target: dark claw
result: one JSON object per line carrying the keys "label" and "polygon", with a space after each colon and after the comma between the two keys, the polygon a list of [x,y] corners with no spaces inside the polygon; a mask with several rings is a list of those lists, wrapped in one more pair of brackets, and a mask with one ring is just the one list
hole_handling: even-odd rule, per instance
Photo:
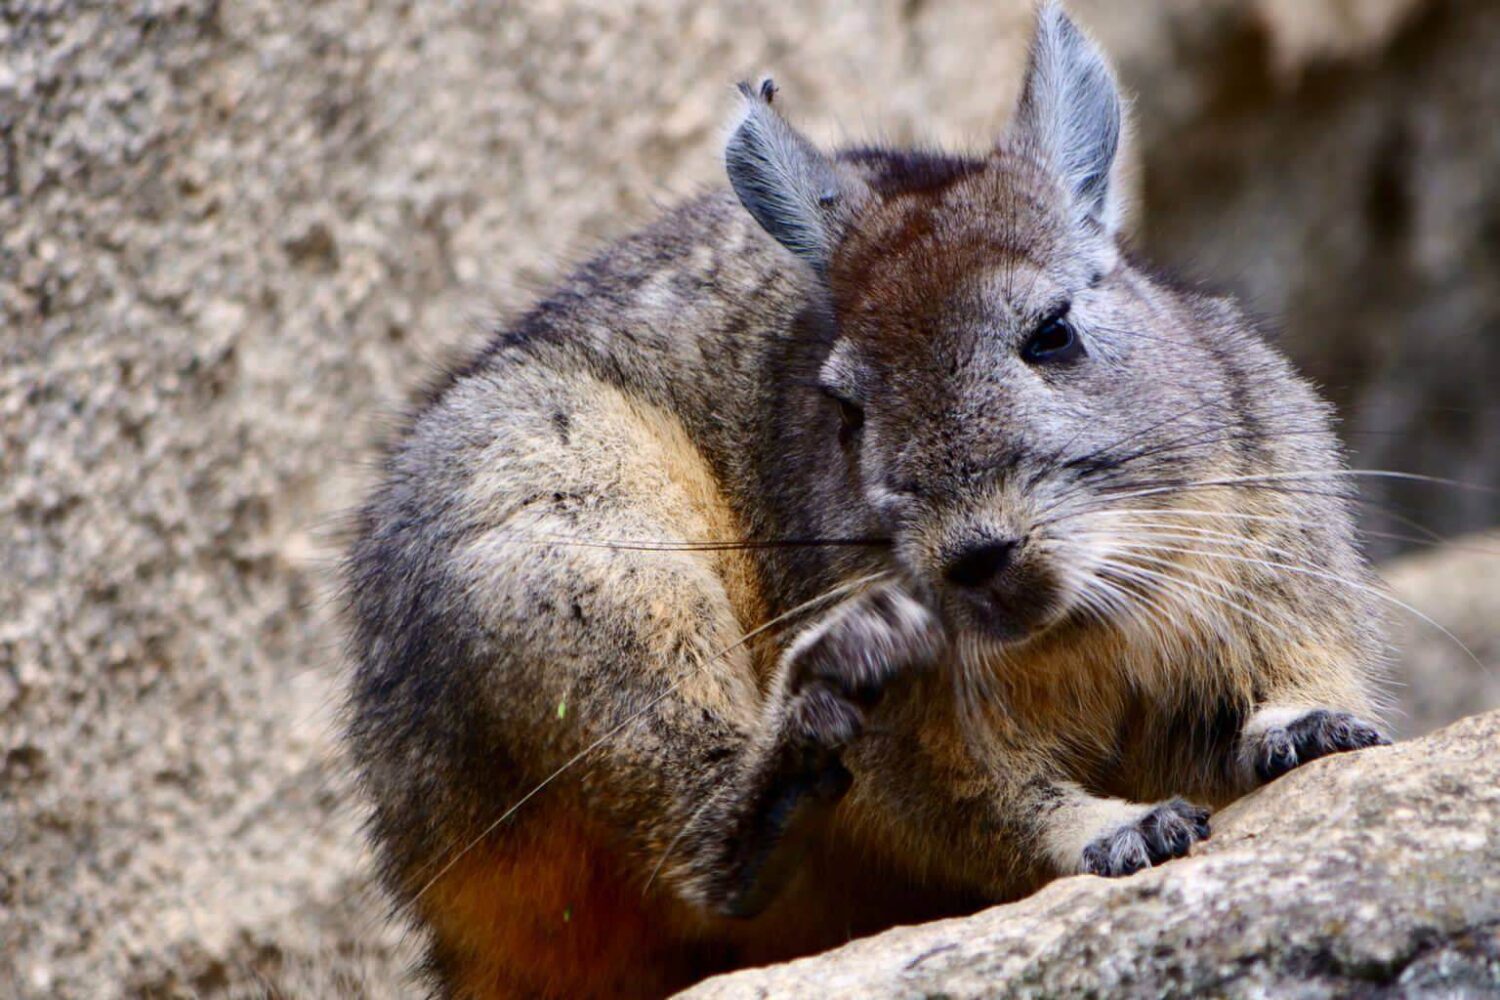
{"label": "dark claw", "polygon": [[1175,799],[1153,809],[1138,820],[1095,840],[1083,852],[1083,871],[1107,877],[1127,876],[1146,867],[1187,855],[1194,843],[1210,837],[1209,810]]}
{"label": "dark claw", "polygon": [[1262,734],[1254,760],[1256,774],[1264,782],[1270,781],[1307,762],[1335,753],[1357,750],[1390,742],[1379,730],[1348,713],[1320,709],[1311,711],[1284,727],[1275,727]]}

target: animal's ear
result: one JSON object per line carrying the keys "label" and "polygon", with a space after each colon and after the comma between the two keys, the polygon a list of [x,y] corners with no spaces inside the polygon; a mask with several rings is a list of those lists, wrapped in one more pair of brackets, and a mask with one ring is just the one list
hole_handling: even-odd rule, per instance
{"label": "animal's ear", "polygon": [[1125,126],[1124,104],[1113,72],[1100,49],[1086,37],[1055,0],[1048,0],[1040,8],[1020,103],[1008,137],[1039,150],[1074,197],[1079,208],[1099,219],[1110,232],[1118,227],[1122,211],[1120,191],[1114,175]]}
{"label": "animal's ear", "polygon": [[860,203],[868,194],[868,187],[789,125],[771,105],[777,89],[769,78],[757,88],[742,82],[738,87],[744,98],[743,107],[725,146],[725,161],[730,182],[744,207],[771,236],[823,274],[832,254]]}

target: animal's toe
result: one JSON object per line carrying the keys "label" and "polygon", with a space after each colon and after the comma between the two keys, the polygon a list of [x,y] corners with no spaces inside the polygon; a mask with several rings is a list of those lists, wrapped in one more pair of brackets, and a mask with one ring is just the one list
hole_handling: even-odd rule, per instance
{"label": "animal's toe", "polygon": [[[1376,727],[1346,712],[1325,712],[1310,714],[1303,736],[1304,741],[1325,754],[1360,749],[1378,745],[1387,745],[1390,741]],[[1312,715],[1323,716],[1314,721]]]}
{"label": "animal's toe", "polygon": [[1274,727],[1263,734],[1254,757],[1255,772],[1262,782],[1268,782],[1295,768],[1301,762],[1296,741],[1285,727]]}
{"label": "animal's toe", "polygon": [[1140,828],[1153,864],[1186,855],[1196,841],[1207,838],[1210,834],[1209,811],[1178,799],[1156,808],[1140,821]]}
{"label": "animal's toe", "polygon": [[1139,819],[1097,839],[1088,845],[1083,852],[1082,869],[1086,872],[1107,877],[1121,877],[1162,862],[1187,855],[1194,843],[1210,836],[1209,811],[1177,799],[1153,808]]}
{"label": "animal's toe", "polygon": [[1314,710],[1296,720],[1285,728],[1294,745],[1299,762],[1304,763],[1330,754],[1360,749],[1390,742],[1377,728],[1347,712],[1324,710]]}
{"label": "animal's toe", "polygon": [[1389,744],[1390,740],[1375,726],[1356,717],[1352,713],[1325,709],[1314,709],[1283,725],[1271,727],[1260,735],[1252,757],[1256,773],[1262,782],[1270,781],[1305,763],[1332,754]]}
{"label": "animal's toe", "polygon": [[1098,839],[1085,848],[1083,856],[1083,871],[1106,877],[1124,877],[1151,865],[1148,846],[1140,831],[1132,827],[1126,827]]}

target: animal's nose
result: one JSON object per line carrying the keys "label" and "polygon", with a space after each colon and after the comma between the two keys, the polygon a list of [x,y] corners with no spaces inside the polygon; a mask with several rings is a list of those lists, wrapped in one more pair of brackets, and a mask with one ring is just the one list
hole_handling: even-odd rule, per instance
{"label": "animal's nose", "polygon": [[1002,573],[1012,562],[1020,541],[1013,539],[1003,539],[983,542],[970,547],[949,563],[945,571],[945,576],[950,582],[963,587],[979,587],[989,582]]}

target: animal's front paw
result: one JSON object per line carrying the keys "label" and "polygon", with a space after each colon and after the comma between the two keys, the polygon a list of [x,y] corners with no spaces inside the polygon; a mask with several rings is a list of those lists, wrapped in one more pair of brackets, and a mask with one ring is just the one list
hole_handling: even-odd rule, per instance
{"label": "animal's front paw", "polygon": [[1298,714],[1283,710],[1266,712],[1257,726],[1254,720],[1243,739],[1241,760],[1259,782],[1268,782],[1305,763],[1330,754],[1389,744],[1390,740],[1374,726],[1346,712],[1314,708]]}
{"label": "animal's front paw", "polygon": [[938,658],[945,642],[939,621],[930,610],[898,586],[884,586],[849,600],[805,632],[789,650],[789,696],[787,720],[793,738],[808,744],[830,748],[842,747],[859,734],[863,724],[863,709],[875,704],[889,683],[902,673],[927,666]]}
{"label": "animal's front paw", "polygon": [[1084,849],[1081,868],[1084,872],[1110,877],[1126,876],[1147,867],[1187,855],[1193,843],[1210,837],[1209,811],[1177,798],[1153,808],[1138,819],[1096,839]]}

